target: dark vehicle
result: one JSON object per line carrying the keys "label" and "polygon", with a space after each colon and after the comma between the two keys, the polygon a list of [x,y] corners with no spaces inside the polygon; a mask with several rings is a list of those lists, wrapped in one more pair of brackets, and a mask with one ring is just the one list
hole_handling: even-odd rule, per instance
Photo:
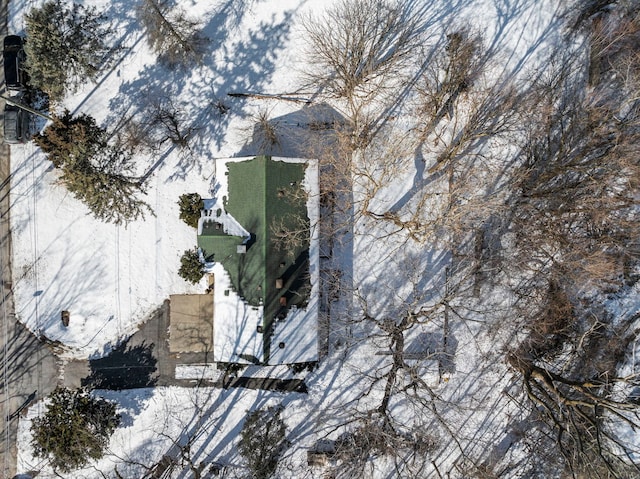
{"label": "dark vehicle", "polygon": [[4,110],[4,143],[11,144],[22,143],[26,142],[28,133],[28,113],[11,104],[7,103]]}
{"label": "dark vehicle", "polygon": [[20,91],[24,90],[26,81],[25,74],[23,67],[25,56],[23,48],[23,41],[21,37],[16,35],[8,35],[4,37],[3,52],[4,73],[6,86],[9,91]]}

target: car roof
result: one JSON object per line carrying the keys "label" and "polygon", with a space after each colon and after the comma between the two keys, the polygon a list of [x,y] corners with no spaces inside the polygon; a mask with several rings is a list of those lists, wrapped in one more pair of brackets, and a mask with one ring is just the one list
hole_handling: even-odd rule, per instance
{"label": "car roof", "polygon": [[8,35],[4,37],[3,45],[5,50],[9,47],[22,47],[23,42],[21,37],[17,35]]}
{"label": "car roof", "polygon": [[16,35],[9,35],[4,38],[4,44],[3,57],[5,82],[8,88],[22,88],[22,78],[19,70],[20,52],[22,49],[22,38]]}
{"label": "car roof", "polygon": [[5,142],[15,142],[19,141],[19,108],[13,105],[5,104],[4,115],[4,138]]}
{"label": "car roof", "polygon": [[4,71],[5,81],[8,87],[13,87],[20,85],[18,70],[17,60],[15,55],[8,55],[4,54]]}

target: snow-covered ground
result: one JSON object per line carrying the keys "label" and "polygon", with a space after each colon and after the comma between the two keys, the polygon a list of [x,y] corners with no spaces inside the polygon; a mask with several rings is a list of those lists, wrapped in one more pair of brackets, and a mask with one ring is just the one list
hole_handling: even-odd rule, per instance
{"label": "snow-covered ground", "polygon": [[[170,71],[158,65],[148,48],[129,1],[94,2],[106,8],[118,26],[123,48],[119,62],[94,84],[87,85],[64,102],[71,111],[88,113],[109,127],[122,116],[135,114],[142,99],[169,94],[199,129],[190,154],[169,148],[156,157],[139,157],[139,173],[149,172],[146,198],[155,213],[126,227],[101,224],[57,183],[57,173],[34,144],[12,147],[11,213],[16,316],[31,330],[64,344],[66,356],[83,358],[104,356],[119,341],[128,336],[171,294],[204,292],[207,284],[189,285],[177,275],[181,254],[195,245],[195,230],[180,221],[177,200],[182,193],[214,193],[217,159],[246,155],[255,116],[267,108],[273,118],[299,111],[296,103],[226,97],[231,92],[285,93],[297,90],[303,65],[304,35],[300,22],[304,14],[328,7],[332,1],[271,0],[179,2],[194,16],[203,19],[211,50],[201,65],[185,71]],[[175,445],[193,439],[190,452],[195,462],[222,463],[231,478],[242,473],[236,445],[246,411],[281,403],[291,446],[285,453],[278,477],[303,478],[320,477],[321,473],[306,466],[306,451],[321,439],[336,439],[356,417],[364,417],[380,405],[391,358],[391,345],[375,326],[349,323],[365,313],[376,318],[417,311],[435,304],[446,293],[445,278],[453,260],[449,252],[434,242],[420,243],[390,229],[388,223],[359,220],[353,226],[353,237],[336,243],[331,267],[345,272],[343,279],[351,285],[332,308],[330,353],[306,379],[310,392],[305,395],[246,390],[159,388],[121,392],[97,391],[100,395],[117,402],[124,421],[113,436],[106,457],[72,476],[85,478],[115,477],[114,466],[123,477],[140,477],[142,469],[137,463],[152,465],[166,455],[177,454]],[[434,360],[416,361],[416,373],[425,383],[417,397],[397,394],[388,408],[396,418],[413,418],[426,432],[433,431],[438,457],[426,457],[415,477],[463,477],[461,458],[487,456],[495,462],[527,451],[519,446],[510,447],[527,431],[516,429],[524,410],[511,398],[517,387],[505,367],[502,350],[513,339],[487,327],[479,313],[476,321],[456,321],[452,313],[448,344],[457,359],[442,371]],[[420,3],[436,39],[455,25],[468,25],[481,32],[494,56],[494,75],[527,74],[540,65],[559,36],[558,3],[550,0],[425,0]],[[31,456],[29,421],[44,409],[41,401],[21,420],[18,471],[43,469],[38,478],[54,477],[44,464]],[[381,213],[411,190],[418,168],[411,162],[374,200]],[[407,352],[414,343],[416,354],[426,354],[445,326],[441,318],[415,328],[406,336]],[[500,314],[512,298],[497,293],[465,307]],[[30,4],[10,2],[10,32],[23,32],[22,17]],[[368,477],[393,477],[394,465],[381,458],[367,466]],[[429,393],[438,398],[433,409],[420,406]],[[62,310],[71,311],[70,326],[64,327],[59,318]],[[219,99],[231,109],[220,115],[214,106]],[[192,378],[194,372],[186,366],[176,372]],[[205,365],[196,374],[215,375]]]}
{"label": "snow-covered ground", "polygon": [[[149,52],[141,32],[127,15],[111,9],[122,36],[122,58],[94,85],[89,84],[66,101],[65,106],[75,113],[87,112],[106,125],[115,125],[123,115],[133,115],[139,101],[160,96],[172,96],[193,125],[199,129],[190,154],[170,148],[157,156],[138,158],[138,174],[152,173],[146,183],[146,200],[155,213],[125,227],[102,224],[94,220],[83,205],[57,184],[57,173],[33,143],[17,147],[12,150],[12,229],[14,237],[14,284],[18,318],[31,329],[67,346],[66,355],[78,357],[101,356],[120,340],[126,337],[171,294],[202,292],[207,285],[190,286],[176,274],[182,252],[195,246],[195,232],[179,219],[178,198],[182,193],[199,192],[204,197],[215,185],[216,158],[233,157],[245,143],[251,140],[251,122],[243,119],[251,112],[242,102],[226,97],[227,93],[238,91],[287,91],[293,79],[291,74],[274,75],[273,71],[292,72],[291,57],[282,54],[293,35],[290,18],[301,7],[295,2],[234,4],[230,2],[205,2],[189,7],[189,14],[206,19],[210,24],[203,32],[210,37],[213,50],[203,65],[191,71],[169,71],[155,64],[155,56]],[[10,31],[23,32],[22,16],[26,5],[12,3]],[[231,108],[230,112],[222,116],[213,112],[213,104],[219,98]],[[63,327],[59,316],[64,309],[71,312],[70,327]],[[278,81],[272,85],[266,83],[271,77]]]}
{"label": "snow-covered ground", "polygon": [[[191,15],[203,17],[213,50],[202,65],[188,71],[169,71],[157,65],[131,15],[109,10],[122,34],[122,57],[106,75],[70,97],[63,105],[75,113],[87,112],[108,126],[116,124],[120,114],[133,115],[141,99],[161,95],[172,95],[199,129],[190,154],[170,149],[156,156],[138,158],[138,173],[151,173],[146,184],[146,198],[155,213],[126,227],[101,224],[90,217],[86,208],[57,184],[57,172],[32,143],[12,148],[12,227],[14,238],[14,284],[18,316],[29,328],[66,345],[70,356],[99,356],[109,350],[108,346],[129,335],[168,295],[201,291],[204,284],[192,287],[175,274],[182,252],[193,247],[195,233],[178,218],[178,195],[190,192],[211,192],[214,186],[216,158],[232,157],[249,141],[252,124],[250,116],[266,108],[260,101],[246,102],[226,97],[227,93],[238,91],[281,93],[296,89],[296,73],[302,70],[303,35],[299,20],[311,7],[310,2],[252,2],[198,2],[188,8]],[[551,10],[543,8],[539,2],[520,2],[513,11],[501,12],[501,2],[469,1],[456,4],[433,2],[434,32],[447,27],[447,19],[463,24],[465,19],[482,30],[506,62],[499,67],[521,69],[524,60],[544,53],[553,37],[552,26],[556,21]],[[415,170],[407,170],[403,179],[388,185],[388,202],[405,194]],[[23,32],[22,17],[27,6],[21,3],[12,3],[10,31]],[[300,106],[285,102],[267,102],[272,117],[295,111]],[[220,98],[231,110],[223,116],[214,113],[212,103]],[[60,311],[71,311],[70,327],[61,326]],[[384,262],[365,257],[361,262],[384,269]],[[314,10],[327,6],[331,2],[313,2]],[[391,249],[384,244],[376,250]],[[370,250],[363,244],[359,251]]]}

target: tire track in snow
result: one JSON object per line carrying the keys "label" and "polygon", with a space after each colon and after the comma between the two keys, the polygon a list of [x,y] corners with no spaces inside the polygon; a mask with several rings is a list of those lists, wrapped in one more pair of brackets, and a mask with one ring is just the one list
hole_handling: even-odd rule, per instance
{"label": "tire track in snow", "polygon": [[[39,260],[38,237],[38,216],[37,212],[38,206],[36,168],[36,162],[35,147],[32,142],[27,142],[24,147],[24,154],[30,156],[32,164],[32,184],[31,186],[33,211],[32,211],[30,224],[32,225],[32,243],[34,286],[35,291],[34,296],[35,301],[34,308],[35,321],[36,327],[34,331],[39,341],[42,337],[42,326],[39,311],[39,305],[41,293],[39,287]],[[36,366],[37,379],[36,377],[37,391],[42,391],[42,355],[40,349],[36,348],[36,355],[37,357]],[[38,403],[38,408],[40,408],[40,403]],[[40,414],[40,409],[37,414]]]}
{"label": "tire track in snow", "polygon": [[115,229],[115,282],[116,310],[117,332],[119,338],[121,334],[121,299],[120,294],[121,290],[120,285],[121,280],[120,277],[120,226],[116,224]]}
{"label": "tire track in snow", "polygon": [[130,321],[132,317],[133,306],[132,295],[132,278],[131,274],[132,270],[132,233],[131,229],[128,229],[128,275],[128,316],[127,320]]}
{"label": "tire track in snow", "polygon": [[[155,295],[154,302],[160,296],[161,290],[158,280],[159,276],[160,260],[162,251],[161,248],[162,239],[161,235],[162,229],[159,223],[159,219],[157,214],[154,215],[156,245],[155,250],[155,258],[154,262],[155,266],[155,276],[154,280],[155,288]],[[153,178],[155,183],[153,190],[155,193],[155,208],[154,213],[159,211],[160,197],[160,189],[157,183],[157,176]]]}
{"label": "tire track in snow", "polygon": [[[4,278],[4,274],[2,277],[2,287],[0,291],[2,295],[2,310],[3,332],[3,388],[2,386],[3,394],[4,432],[4,444],[3,471],[9,471],[9,459],[8,459],[10,439],[10,430],[9,423],[10,410],[9,403],[10,395],[8,391],[8,319],[6,304],[6,299]],[[4,271],[6,260],[4,254],[5,248],[0,248],[0,271]]]}

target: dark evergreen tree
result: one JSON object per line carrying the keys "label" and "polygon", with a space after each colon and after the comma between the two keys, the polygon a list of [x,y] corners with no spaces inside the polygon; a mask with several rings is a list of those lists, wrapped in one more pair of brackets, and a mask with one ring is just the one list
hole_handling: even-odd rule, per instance
{"label": "dark evergreen tree", "polygon": [[93,459],[102,458],[111,436],[120,423],[120,416],[116,412],[116,405],[103,399],[91,397],[88,391],[81,389],[73,390],[65,388],[57,388],[51,395],[45,414],[33,420],[31,428],[34,453],[36,457],[49,459],[54,469],[66,472],[82,467]]}
{"label": "dark evergreen tree", "polygon": [[131,157],[126,153],[111,146],[107,146],[95,154],[92,158],[85,158],[80,155],[79,159],[66,164],[60,179],[69,191],[78,199],[84,203],[95,217],[102,221],[119,225],[128,223],[144,217],[145,213],[153,213],[148,204],[138,198],[137,194],[144,193],[142,185],[138,179],[127,174],[131,167]]}
{"label": "dark evergreen tree", "polygon": [[93,117],[82,113],[74,118],[69,111],[65,110],[61,116],[54,116],[54,121],[42,132],[33,137],[34,142],[48,155],[48,159],[58,168],[62,168],[67,162],[78,160],[78,155],[89,159],[106,147],[106,131],[98,125]]}
{"label": "dark evergreen tree", "polygon": [[247,413],[241,433],[241,439],[239,445],[239,451],[246,461],[253,478],[258,479],[268,479],[275,473],[279,459],[289,445],[285,437],[286,433],[286,426],[280,415],[283,407],[271,407]]}
{"label": "dark evergreen tree", "polygon": [[63,115],[57,118],[40,134],[34,138],[35,143],[42,148],[56,167],[62,170],[60,180],[72,194],[86,205],[94,216],[103,221],[118,224],[125,224],[143,217],[145,213],[152,212],[151,208],[136,196],[144,191],[140,180],[132,175],[132,159],[129,153],[107,143],[107,131],[98,126],[93,118],[87,115],[80,115],[74,118],[67,110]]}
{"label": "dark evergreen tree", "polygon": [[184,194],[179,197],[180,217],[186,224],[193,227],[197,227],[199,219],[201,215],[201,211],[204,207],[204,203],[201,197],[198,193],[191,193],[187,194]]}
{"label": "dark evergreen tree", "polygon": [[186,250],[181,258],[181,264],[178,273],[182,278],[196,285],[201,280],[204,275],[204,270],[197,250]]}
{"label": "dark evergreen tree", "polygon": [[26,61],[25,66],[29,74],[31,85],[47,93],[53,101],[60,100],[69,89],[74,89],[88,80],[93,80],[107,64],[105,60],[111,49],[106,42],[112,32],[111,27],[105,23],[107,17],[93,9],[74,3],[70,7],[60,0],[49,0],[40,7],[31,9],[25,16],[25,26],[28,40],[25,44]]}

